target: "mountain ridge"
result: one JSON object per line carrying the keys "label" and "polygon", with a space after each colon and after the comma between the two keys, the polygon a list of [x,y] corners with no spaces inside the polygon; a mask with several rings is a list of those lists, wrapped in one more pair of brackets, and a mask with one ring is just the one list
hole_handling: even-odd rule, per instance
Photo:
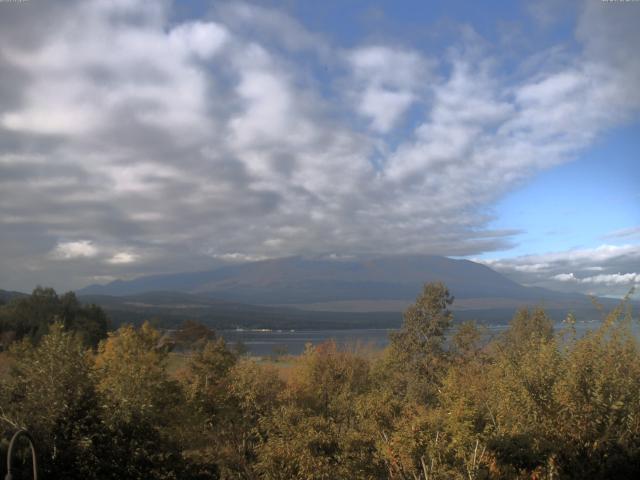
{"label": "mountain ridge", "polygon": [[343,260],[295,256],[226,266],[204,271],[143,276],[132,280],[118,280],[105,285],[92,285],[76,291],[80,295],[99,294],[117,296],[138,294],[151,291],[171,291],[201,295],[220,300],[263,305],[294,305],[299,309],[305,305],[331,302],[384,300],[413,301],[425,282],[443,281],[455,297],[462,299],[478,299],[500,298],[517,299],[529,302],[539,300],[586,300],[585,295],[561,293],[536,287],[523,286],[484,265],[464,259],[454,259],[432,255],[397,255]]}
{"label": "mountain ridge", "polygon": [[[342,259],[296,256],[223,266],[209,270],[144,276],[129,280],[117,280],[105,285],[93,285],[76,291],[81,302],[100,304],[116,323],[137,323],[151,318],[170,328],[188,318],[200,320],[217,328],[294,328],[298,329],[331,328],[395,328],[400,324],[401,312],[414,302],[424,283],[438,281],[445,283],[454,297],[453,311],[457,320],[477,320],[483,323],[507,323],[518,308],[542,306],[555,320],[562,320],[570,312],[589,320],[601,317],[588,297],[577,293],[563,293],[519,284],[483,264],[464,259],[454,259],[432,255],[389,255]],[[597,299],[607,310],[615,306],[619,300]]]}

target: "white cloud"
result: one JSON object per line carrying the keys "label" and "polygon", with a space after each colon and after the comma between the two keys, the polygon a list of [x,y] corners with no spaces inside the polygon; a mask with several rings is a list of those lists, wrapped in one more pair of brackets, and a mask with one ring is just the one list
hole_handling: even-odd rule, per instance
{"label": "white cloud", "polygon": [[259,255],[253,255],[235,252],[233,253],[217,254],[213,254],[212,257],[219,259],[226,262],[235,262],[240,263],[257,261],[264,260],[268,259],[268,257]]}
{"label": "white cloud", "polygon": [[107,261],[108,263],[117,265],[133,263],[138,259],[138,255],[128,252],[118,252],[111,257]]}
{"label": "white cloud", "polygon": [[635,273],[629,273],[623,274],[619,273],[613,274],[604,274],[579,278],[572,273],[566,273],[554,275],[552,279],[564,282],[572,282],[586,284],[596,284],[610,286],[627,285],[640,284],[640,274]]}
{"label": "white cloud", "polygon": [[[144,124],[166,128],[186,136],[194,130],[203,132],[210,124],[205,112],[206,82],[201,70],[192,62],[193,57],[206,58],[218,52],[227,39],[226,29],[214,23],[192,22],[165,31],[160,20],[164,15],[154,8],[141,12],[149,6],[129,1],[124,11],[118,3],[91,1],[78,6],[73,17],[81,21],[61,21],[53,36],[36,51],[6,44],[2,50],[9,63],[29,73],[32,79],[24,93],[25,103],[21,109],[4,112],[0,117],[0,124],[8,129],[27,133],[79,136],[109,128],[112,122],[121,121],[124,114]],[[145,23],[136,22],[137,14],[151,21]],[[120,19],[122,23],[110,23],[113,18]],[[123,12],[135,17],[130,20]]]}
{"label": "white cloud", "polygon": [[548,263],[533,263],[535,264],[519,265],[513,265],[513,269],[520,272],[532,273],[539,272],[543,272],[549,269],[552,266]]}
{"label": "white cloud", "polygon": [[588,277],[580,279],[580,283],[597,284],[601,284],[609,286],[618,285],[625,285],[640,284],[640,275],[636,273],[628,273],[624,274],[618,273],[616,274],[605,274]]}
{"label": "white cloud", "polygon": [[99,252],[98,248],[93,245],[91,241],[85,240],[78,240],[80,241],[62,242],[58,243],[51,253],[54,259],[68,260],[80,258],[88,258],[95,257]]}
{"label": "white cloud", "polygon": [[281,139],[290,139],[297,126],[293,108],[293,101],[291,89],[284,75],[265,69],[250,69],[244,71],[237,87],[237,94],[245,101],[246,109],[231,121],[230,127],[240,146],[261,145]]}
{"label": "white cloud", "polygon": [[347,60],[352,70],[354,84],[352,94],[355,100],[355,105],[358,112],[370,120],[372,128],[379,133],[386,133],[396,126],[403,115],[411,105],[420,98],[420,94],[425,91],[429,81],[429,62],[417,52],[386,47],[380,45],[358,48],[348,53]]}
{"label": "white cloud", "polygon": [[361,81],[368,81],[385,87],[404,89],[417,88],[424,85],[426,78],[422,77],[427,73],[428,63],[418,52],[380,45],[362,47],[349,52],[348,57],[354,71],[354,76]]}
{"label": "white cloud", "polygon": [[262,43],[272,43],[291,51],[297,52],[306,50],[318,54],[326,60],[331,56],[330,47],[321,35],[311,32],[290,16],[277,10],[238,0],[233,2],[223,3],[217,6],[216,12],[224,23],[240,35],[244,37],[254,37]]}
{"label": "white cloud", "polygon": [[[472,59],[454,58],[450,77],[433,86],[432,108],[428,119],[417,127],[414,138],[403,143],[389,158],[387,173],[389,178],[397,182],[418,182],[430,189],[430,180],[436,180],[436,176],[428,175],[432,172],[438,172],[438,177],[445,178],[448,184],[455,185],[460,189],[458,197],[463,203],[481,201],[493,192],[487,189],[490,183],[494,188],[500,184],[494,176],[511,175],[510,184],[520,175],[511,155],[503,151],[511,139],[496,134],[496,128],[515,114],[514,106],[502,98],[500,83],[493,78],[488,66],[476,62]],[[533,161],[530,155],[523,155],[518,157],[521,170]]]}
{"label": "white cloud", "polygon": [[108,165],[95,169],[104,175],[105,181],[109,181],[114,193],[120,194],[124,193],[151,194],[157,191],[161,186],[163,182],[171,182],[175,179],[180,177],[182,172],[178,169],[172,166],[160,165],[149,162],[140,162],[136,164],[123,166],[119,165]]}
{"label": "white cloud", "polygon": [[383,133],[390,131],[414,100],[414,96],[410,93],[405,91],[396,91],[388,90],[377,87],[368,87],[365,91],[361,100],[360,111],[366,116],[371,118],[372,125],[375,130]]}
{"label": "white cloud", "polygon": [[[636,272],[640,267],[640,245],[614,245],[604,244],[594,248],[577,249],[511,258],[490,260],[478,260],[520,282],[526,284],[561,289],[569,288],[570,290],[603,295],[625,295],[630,287],[640,282],[640,276]],[[592,272],[603,272],[596,275]]]}
{"label": "white cloud", "polygon": [[207,59],[219,51],[228,40],[229,35],[225,28],[212,22],[205,23],[200,21],[196,21],[188,24],[178,26],[169,32],[169,44],[181,52],[188,52],[193,54],[202,59]]}
{"label": "white cloud", "polygon": [[591,249],[578,249],[541,255],[539,256],[529,256],[526,258],[531,258],[540,257],[548,259],[548,261],[565,261],[571,264],[582,264],[587,263],[594,264],[607,262],[617,258],[623,257],[640,258],[640,245],[629,244],[623,245],[614,245],[604,244]]}
{"label": "white cloud", "polygon": [[[610,48],[619,23],[633,40],[635,23],[588,5],[580,20],[578,43],[571,53],[547,60],[546,50],[518,60],[515,66],[501,64],[497,55],[466,36],[441,51],[438,61],[419,50],[390,42],[356,43],[349,49],[334,45],[281,11],[237,2],[216,6],[206,20],[176,20],[169,3],[90,1],[67,7],[57,4],[57,20],[47,28],[30,28],[34,18],[23,17],[24,36],[17,35],[9,17],[1,18],[0,45],[4,90],[0,90],[0,246],[0,269],[9,278],[35,259],[101,257],[97,272],[78,262],[76,278],[203,268],[202,261],[237,261],[294,254],[423,253],[470,255],[508,247],[511,231],[489,231],[487,206],[540,170],[571,160],[601,134],[638,112],[640,69],[634,52],[621,59],[633,41]],[[570,271],[585,279],[600,267],[602,276],[640,270],[633,263],[624,268],[622,261],[637,261],[637,246],[604,245],[600,248],[496,261],[494,267],[538,282]],[[62,263],[35,265],[57,281]],[[52,241],[99,237],[100,249],[87,240],[63,242],[48,255]]]}
{"label": "white cloud", "polygon": [[578,280],[573,273],[561,273],[563,274],[558,274],[551,277],[552,279],[557,280],[563,282],[577,282]]}

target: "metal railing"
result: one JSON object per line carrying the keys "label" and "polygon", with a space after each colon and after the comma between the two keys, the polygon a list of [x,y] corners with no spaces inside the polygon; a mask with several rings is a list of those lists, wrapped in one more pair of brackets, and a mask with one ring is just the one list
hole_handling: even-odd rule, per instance
{"label": "metal railing", "polygon": [[17,440],[21,436],[26,437],[29,443],[32,455],[33,477],[34,480],[38,480],[37,456],[36,454],[35,443],[32,437],[26,430],[22,429],[17,431],[13,436],[10,442],[9,447],[7,453],[7,473],[4,480],[13,480],[13,473],[12,464],[13,450]]}

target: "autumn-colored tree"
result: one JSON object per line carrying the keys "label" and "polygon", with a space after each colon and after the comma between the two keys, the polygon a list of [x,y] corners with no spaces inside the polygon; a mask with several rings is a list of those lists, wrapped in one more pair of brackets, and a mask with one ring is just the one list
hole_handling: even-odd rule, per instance
{"label": "autumn-colored tree", "polygon": [[609,314],[600,327],[568,343],[565,348],[563,375],[555,384],[553,394],[557,408],[553,427],[558,447],[556,455],[562,473],[577,478],[640,478],[640,345],[632,329],[633,320],[629,311],[625,312],[622,305]]}
{"label": "autumn-colored tree", "polygon": [[453,298],[443,283],[430,283],[424,285],[423,290],[414,303],[404,312],[401,330],[390,335],[390,344],[386,357],[386,375],[383,382],[398,392],[420,402],[433,402],[436,396],[437,386],[446,368],[448,355],[445,346],[446,334],[451,324],[453,317],[448,307],[453,303]]}
{"label": "autumn-colored tree", "polygon": [[300,357],[295,368],[294,377],[290,383],[289,391],[293,399],[301,406],[326,417],[349,417],[353,406],[353,400],[360,394],[365,392],[369,387],[369,363],[365,358],[350,352],[345,349],[341,350],[334,341],[329,341],[316,346],[308,345],[306,350]]}
{"label": "autumn-colored tree", "polygon": [[203,324],[193,320],[185,320],[180,326],[174,334],[173,339],[176,343],[178,348],[185,350],[201,350],[207,342],[216,339],[216,332],[210,328]]}
{"label": "autumn-colored tree", "polygon": [[99,402],[91,375],[93,360],[76,333],[65,331],[61,323],[53,323],[36,348],[27,340],[14,344],[10,350],[12,364],[9,376],[0,385],[0,422],[5,430],[12,431],[25,427],[35,437],[40,457],[42,475],[46,478],[101,478],[103,472],[101,457],[107,434],[100,418]]}
{"label": "autumn-colored tree", "polygon": [[230,399],[228,374],[237,360],[236,354],[229,349],[223,339],[214,335],[214,339],[209,340],[193,353],[181,378],[186,400],[187,415],[183,417],[184,424],[181,430],[182,442],[186,448],[189,459],[199,466],[201,472],[211,472],[217,476],[221,469],[225,472],[233,471],[238,462],[234,455],[234,449],[228,438],[238,421],[237,406]]}
{"label": "autumn-colored tree", "polygon": [[231,477],[248,479],[257,478],[256,465],[258,454],[257,450],[259,445],[266,437],[267,433],[261,426],[261,421],[272,416],[274,409],[280,405],[280,396],[284,388],[284,383],[276,369],[268,365],[261,365],[250,359],[242,359],[230,369],[228,377],[228,395],[227,400],[230,406],[227,417],[219,425],[218,438],[226,444],[225,456],[219,462],[221,472]]}
{"label": "autumn-colored tree", "polygon": [[[219,336],[197,324],[187,324],[183,351],[171,354],[172,338],[148,324],[122,327],[100,343],[97,351],[90,347],[78,314],[83,308],[74,297],[43,289],[17,310],[36,319],[23,333],[26,339],[12,344],[0,387],[0,432],[26,426],[36,437],[46,478],[202,480],[214,478],[255,480],[298,479],[383,479],[398,480],[469,479],[599,479],[640,477],[640,343],[632,328],[632,317],[624,302],[593,330],[579,336],[570,315],[566,327],[557,330],[543,309],[520,310],[505,333],[492,341],[474,324],[451,325],[451,296],[443,284],[428,284],[404,317],[404,324],[384,350],[370,355],[329,342],[307,348],[303,354],[277,363],[239,356]],[[45,329],[28,330],[42,320]],[[168,361],[181,366],[168,371]]]}
{"label": "autumn-colored tree", "polygon": [[108,463],[112,468],[108,475],[113,478],[149,479],[156,478],[179,478],[183,475],[185,467],[176,434],[185,402],[179,383],[168,376],[166,369],[167,350],[163,342],[161,333],[146,323],[138,329],[131,326],[124,326],[109,335],[108,339],[100,344],[95,363],[95,374],[97,389],[104,406],[103,415],[104,421],[109,430],[111,443],[104,455],[112,457],[114,461]]}
{"label": "autumn-colored tree", "polygon": [[260,428],[264,439],[258,448],[258,470],[264,479],[282,479],[286,478],[313,479],[381,478],[384,472],[384,464],[377,455],[376,440],[365,426],[362,416],[364,410],[357,407],[370,385],[368,377],[369,365],[367,359],[351,352],[339,349],[334,342],[328,342],[315,347],[309,346],[299,359],[293,377],[282,396],[282,405],[269,416],[261,417]]}

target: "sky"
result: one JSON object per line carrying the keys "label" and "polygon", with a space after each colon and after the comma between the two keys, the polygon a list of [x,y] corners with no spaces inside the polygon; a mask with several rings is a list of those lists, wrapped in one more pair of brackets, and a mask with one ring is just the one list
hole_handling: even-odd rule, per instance
{"label": "sky", "polygon": [[339,258],[370,254],[437,254],[480,261],[523,284],[618,297],[640,282],[640,56],[640,2],[586,1],[391,1],[261,2],[112,0],[29,1],[0,3],[0,288],[27,291],[39,284],[65,290],[153,273],[201,270],[229,263],[297,255]]}

